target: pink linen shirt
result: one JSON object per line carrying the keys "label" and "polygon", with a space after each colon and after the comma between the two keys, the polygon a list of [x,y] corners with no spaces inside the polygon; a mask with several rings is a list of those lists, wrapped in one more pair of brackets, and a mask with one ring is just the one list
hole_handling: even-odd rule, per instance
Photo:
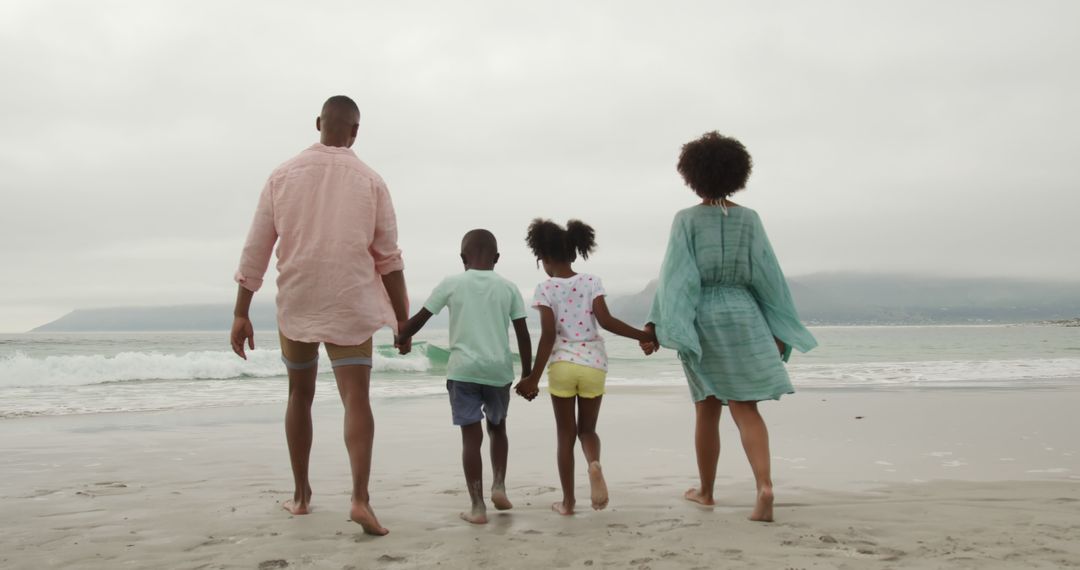
{"label": "pink linen shirt", "polygon": [[260,288],[276,241],[278,274],[277,317],[280,332],[290,339],[303,342],[326,342],[348,346],[362,344],[384,325],[396,328],[396,319],[380,276],[403,269],[401,252],[397,245],[396,219],[387,186],[378,174],[359,159],[350,149],[315,144],[275,170],[263,188],[235,278],[240,285],[254,292]]}

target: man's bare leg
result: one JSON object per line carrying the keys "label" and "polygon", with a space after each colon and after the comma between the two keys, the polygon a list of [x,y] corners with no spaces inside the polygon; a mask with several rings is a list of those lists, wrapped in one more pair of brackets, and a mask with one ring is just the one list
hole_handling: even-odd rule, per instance
{"label": "man's bare leg", "polygon": [[310,503],[312,491],[309,482],[309,463],[313,437],[311,409],[316,387],[317,367],[306,369],[288,371],[289,383],[289,394],[285,420],[285,429],[294,481],[294,497],[283,504],[284,509],[295,515],[304,515],[310,513]]}
{"label": "man's bare leg", "polygon": [[486,516],[486,507],[483,496],[483,488],[482,477],[483,467],[481,450],[483,438],[483,429],[480,422],[461,426],[463,448],[462,453],[463,470],[472,505],[469,513],[461,512],[460,516],[463,520],[475,524],[485,524],[489,521]]}
{"label": "man's bare leg", "polygon": [[497,510],[508,510],[514,507],[508,498],[505,487],[505,477],[508,459],[508,439],[505,417],[501,424],[494,425],[487,421],[487,427],[490,440],[490,455],[493,473],[493,485],[491,491],[491,497],[493,504]]}
{"label": "man's bare leg", "polygon": [[350,519],[361,525],[365,533],[376,535],[386,535],[389,531],[380,525],[370,505],[369,486],[374,430],[374,421],[369,401],[370,366],[357,365],[335,367],[334,371],[340,395],[345,409],[344,422],[344,438],[349,457],[353,481],[352,500],[350,514]]}

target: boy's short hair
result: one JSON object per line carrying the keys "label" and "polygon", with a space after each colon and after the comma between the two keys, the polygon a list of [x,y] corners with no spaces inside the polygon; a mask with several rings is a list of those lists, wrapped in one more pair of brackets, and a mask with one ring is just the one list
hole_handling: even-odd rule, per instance
{"label": "boy's short hair", "polygon": [[491,231],[480,228],[466,232],[462,239],[460,253],[471,258],[494,258],[498,253],[498,247],[497,240]]}
{"label": "boy's short hair", "polygon": [[753,166],[752,159],[744,145],[735,138],[724,136],[715,131],[711,131],[698,138],[683,145],[678,162],[677,169],[686,183],[696,194],[705,199],[715,200],[727,197],[744,188]]}

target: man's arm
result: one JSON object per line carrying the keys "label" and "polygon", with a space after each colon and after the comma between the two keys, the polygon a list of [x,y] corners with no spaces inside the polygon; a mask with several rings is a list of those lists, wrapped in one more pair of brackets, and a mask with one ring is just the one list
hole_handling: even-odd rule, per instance
{"label": "man's arm", "polygon": [[231,344],[235,353],[246,360],[244,345],[246,340],[251,349],[254,349],[253,328],[249,316],[250,305],[255,292],[239,284],[234,309],[234,319],[230,335]]}
{"label": "man's arm", "polygon": [[530,334],[528,330],[526,318],[520,318],[512,321],[517,340],[522,369],[522,378],[526,378],[530,376],[532,371],[532,351]]}
{"label": "man's arm", "polygon": [[399,323],[408,319],[409,304],[403,270],[396,270],[381,276],[382,281],[390,299],[396,319]]}

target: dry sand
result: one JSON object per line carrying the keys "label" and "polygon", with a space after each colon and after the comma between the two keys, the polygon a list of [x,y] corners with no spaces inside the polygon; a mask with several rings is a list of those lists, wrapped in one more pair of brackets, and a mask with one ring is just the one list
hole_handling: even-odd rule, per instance
{"label": "dry sand", "polygon": [[[585,509],[573,518],[556,516],[548,506],[557,499],[553,423],[547,401],[513,401],[510,418],[511,453],[508,483],[515,510],[492,514],[484,528],[463,523],[456,515],[468,505],[459,465],[460,441],[443,398],[383,399],[375,401],[378,426],[372,503],[391,535],[374,539],[346,520],[349,481],[337,406],[317,405],[312,479],[315,512],[294,518],[279,507],[292,491],[279,406],[4,420],[0,491],[5,507],[0,523],[0,568],[333,568],[1064,568],[1080,566],[1080,451],[1077,447],[1079,390],[1037,391],[805,392],[762,407],[772,432],[777,501],[776,524],[747,522],[753,495],[752,480],[730,419],[724,421],[717,509],[703,509],[680,499],[696,476],[691,442],[692,410],[684,389],[620,389],[609,392],[599,421],[612,505],[602,513]],[[584,460],[578,462],[578,500],[588,497]]]}

